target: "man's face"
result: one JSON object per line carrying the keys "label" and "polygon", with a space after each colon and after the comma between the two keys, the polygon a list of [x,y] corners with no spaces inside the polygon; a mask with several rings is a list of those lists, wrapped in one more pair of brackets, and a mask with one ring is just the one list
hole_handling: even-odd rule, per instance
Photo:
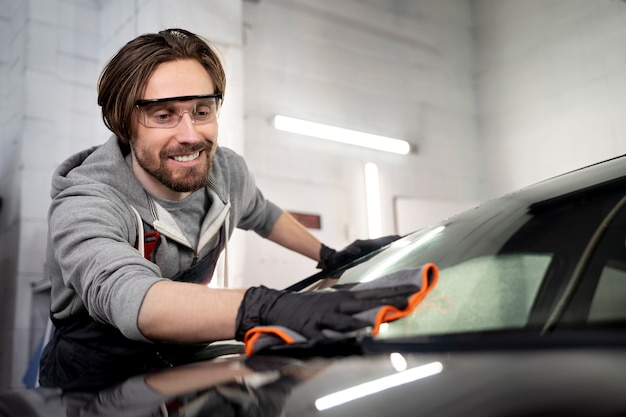
{"label": "man's face", "polygon": [[[133,172],[145,188],[152,194],[164,199],[177,200],[182,199],[190,193],[201,188],[207,184],[217,144],[218,129],[217,120],[201,125],[192,123],[193,102],[167,102],[175,111],[174,118],[182,113],[182,117],[176,126],[167,128],[147,127],[139,121],[141,110],[136,109],[134,125],[135,136],[130,142],[133,158]],[[204,95],[214,93],[214,85],[210,76],[201,64],[196,60],[188,59],[167,62],[159,65],[149,79],[142,100],[188,96]]]}

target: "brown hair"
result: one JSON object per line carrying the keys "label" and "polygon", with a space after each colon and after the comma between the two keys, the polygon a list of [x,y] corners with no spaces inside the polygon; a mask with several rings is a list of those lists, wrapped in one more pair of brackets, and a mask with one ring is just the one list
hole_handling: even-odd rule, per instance
{"label": "brown hair", "polygon": [[135,103],[142,95],[149,78],[158,65],[162,63],[182,59],[195,59],[201,63],[210,75],[215,86],[215,93],[224,93],[226,80],[224,70],[217,54],[205,40],[186,30],[173,28],[164,30],[154,34],[144,34],[132,40],[122,47],[118,52],[108,63],[103,70],[98,81],[98,103],[101,107],[103,120],[106,126],[122,140],[127,143],[133,136],[133,125],[132,121]]}

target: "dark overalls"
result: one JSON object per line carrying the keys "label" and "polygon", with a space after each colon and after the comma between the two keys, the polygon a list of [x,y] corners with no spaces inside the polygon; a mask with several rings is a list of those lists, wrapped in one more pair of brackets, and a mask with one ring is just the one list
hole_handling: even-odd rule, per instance
{"label": "dark overalls", "polygon": [[[42,353],[40,369],[40,386],[59,387],[67,391],[97,389],[120,382],[133,375],[193,361],[193,355],[204,349],[205,345],[183,345],[159,343],[149,343],[131,340],[125,337],[116,327],[98,322],[91,318],[85,309],[81,314],[60,321],[51,316],[55,329],[54,335]],[[217,261],[226,241],[227,227],[220,227],[219,243],[215,249],[188,269],[171,278],[171,280],[206,284],[213,274]],[[146,239],[153,239],[155,235],[153,230],[145,232]],[[146,247],[151,247],[150,242],[146,242]]]}

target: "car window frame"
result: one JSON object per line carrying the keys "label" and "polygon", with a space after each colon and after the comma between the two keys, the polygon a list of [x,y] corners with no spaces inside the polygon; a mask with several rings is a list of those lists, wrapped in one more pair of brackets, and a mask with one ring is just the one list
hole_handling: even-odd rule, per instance
{"label": "car window frame", "polygon": [[[624,195],[614,206],[599,226],[585,251],[587,255],[580,260],[577,271],[568,284],[570,288],[563,295],[559,305],[554,312],[553,321],[546,323],[543,333],[561,328],[570,329],[578,323],[584,323],[585,328],[594,326],[588,320],[589,312],[592,306],[592,302],[599,284],[603,269],[608,263],[601,261],[605,258],[597,250],[605,242],[605,236],[612,224],[620,215],[624,216],[626,212],[626,195]],[[590,267],[595,267],[594,272],[590,273]],[[604,324],[598,323],[599,327]]]}

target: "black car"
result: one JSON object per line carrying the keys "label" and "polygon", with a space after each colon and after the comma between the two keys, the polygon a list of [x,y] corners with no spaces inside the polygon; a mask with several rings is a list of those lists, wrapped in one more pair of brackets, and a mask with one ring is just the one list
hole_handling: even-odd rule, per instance
{"label": "black car", "polygon": [[626,416],[626,157],[619,157],[527,187],[399,239],[389,246],[335,271],[323,272],[294,285],[291,290],[310,290],[373,281],[394,273],[430,264],[437,265],[438,283],[409,316],[382,325],[376,337],[368,333],[312,344],[277,345],[249,356],[239,353],[241,346],[227,341],[210,346],[217,357],[146,375],[131,376],[123,383],[93,392],[62,393],[51,389],[24,389],[0,394],[0,416],[460,416]]}

